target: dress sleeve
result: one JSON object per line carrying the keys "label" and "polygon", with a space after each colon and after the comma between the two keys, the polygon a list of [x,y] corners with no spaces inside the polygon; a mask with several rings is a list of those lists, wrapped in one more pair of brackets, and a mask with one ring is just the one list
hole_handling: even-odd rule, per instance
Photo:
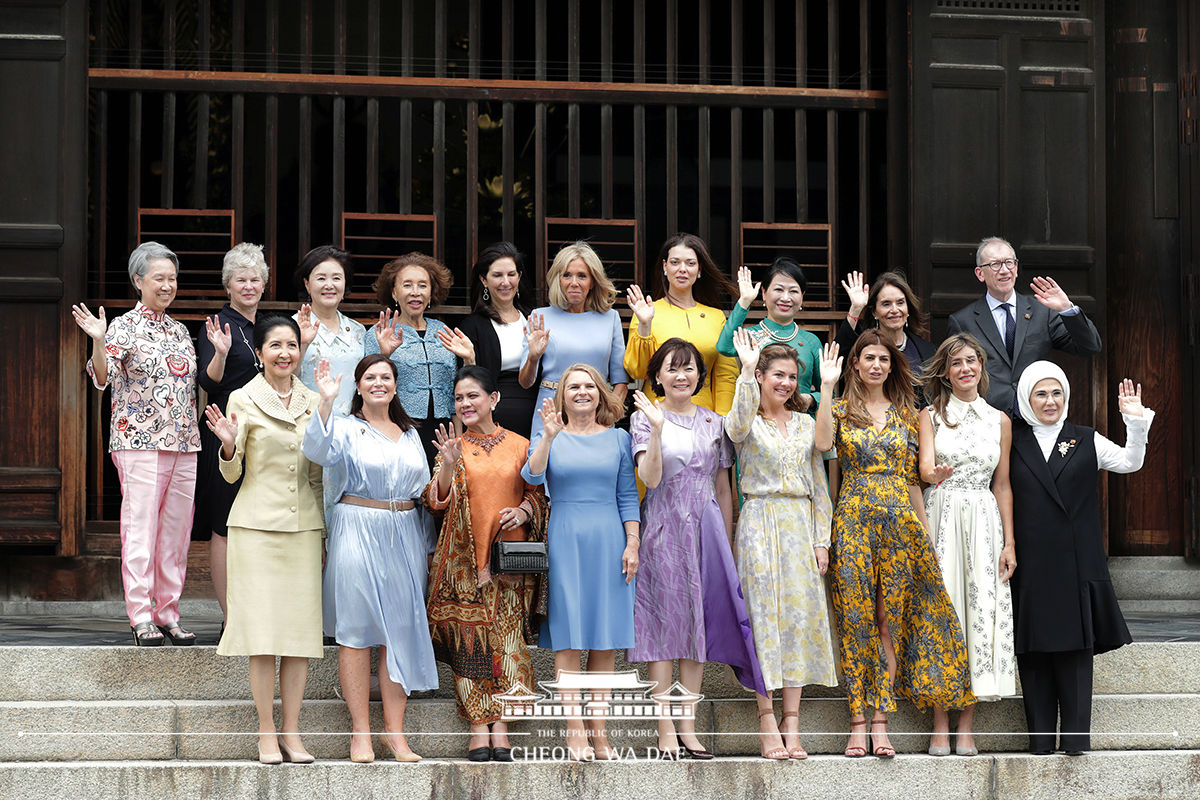
{"label": "dress sleeve", "polygon": [[721,356],[736,357],[736,349],[733,343],[733,334],[744,322],[748,314],[748,310],[743,308],[739,303],[735,303],[720,333],[716,346],[717,351]]}
{"label": "dress sleeve", "polygon": [[215,349],[207,337],[202,326],[196,341],[197,369],[197,381],[209,396],[220,391],[220,383],[212,380],[207,373],[207,369],[210,363],[215,356]]}
{"label": "dress sleeve", "polygon": [[331,411],[328,423],[324,423],[319,412],[314,412],[306,428],[301,448],[303,453],[310,461],[326,467],[340,463],[345,457],[344,437],[338,435],[339,427],[337,416]]}
{"label": "dress sleeve", "polygon": [[422,493],[425,506],[430,510],[438,513],[443,512],[454,503],[457,490],[457,482],[452,478],[446,499],[439,499],[438,481],[443,462],[439,459],[434,469],[430,480],[426,485]]}
{"label": "dress sleeve", "polygon": [[236,482],[242,476],[246,442],[248,435],[250,407],[245,398],[245,394],[239,390],[231,395],[227,407],[227,415],[231,418],[236,414],[239,420],[235,443],[235,450],[231,460],[226,460],[223,455],[222,447],[218,447],[218,455],[219,469],[226,482],[231,484]]}
{"label": "dress sleeve", "polygon": [[129,351],[127,343],[132,342],[133,329],[127,329],[123,315],[113,320],[106,332],[105,338],[104,355],[108,381],[104,384],[98,383],[91,357],[87,361],[86,370],[96,388],[102,390],[111,384],[114,395],[125,391],[128,382],[125,367],[125,362]]}
{"label": "dress sleeve", "polygon": [[619,456],[618,477],[616,489],[616,499],[619,513],[623,522],[634,521],[640,521],[640,508],[630,441],[629,433],[616,428],[619,439]]}
{"label": "dress sleeve", "polygon": [[530,485],[540,486],[544,484],[549,467],[549,458],[547,458],[547,470],[541,473],[535,474],[530,471],[529,460],[528,455],[532,454],[543,436],[542,432],[535,431],[531,439],[527,457],[525,463],[521,469],[521,476]]}
{"label": "dress sleeve", "polygon": [[732,406],[725,418],[725,430],[730,440],[735,443],[740,443],[746,440],[750,433],[754,418],[758,410],[760,399],[760,390],[757,381],[752,377],[739,377],[736,381]]}
{"label": "dress sleeve", "polygon": [[[612,320],[612,339],[609,356],[608,377],[609,383],[614,386],[620,383],[628,383],[630,379],[622,360],[628,358],[623,330],[623,325],[620,315],[614,308],[609,313]],[[645,364],[641,368],[644,375]],[[647,356],[646,364],[650,358]],[[654,354],[652,349],[650,355]],[[633,333],[637,333],[635,328]]]}
{"label": "dress sleeve", "polygon": [[324,501],[324,475],[322,467],[320,464],[310,459],[308,462],[308,479],[309,485],[314,497],[318,512],[322,521],[322,538],[325,538],[328,532],[325,528],[324,523],[325,518]]}
{"label": "dress sleeve", "polygon": [[734,450],[733,445],[726,432],[725,427],[725,420],[722,418],[718,442],[718,468],[723,469],[732,467],[734,463]]}
{"label": "dress sleeve", "polygon": [[[819,338],[815,342],[815,350],[812,346],[805,348],[801,359],[807,363],[801,363],[805,373],[802,384],[808,386],[801,393],[811,394],[814,402],[807,412],[814,417],[821,401],[821,382],[819,364],[819,357],[821,344]],[[843,319],[843,324],[848,325]]]}
{"label": "dress sleeve", "polygon": [[820,451],[813,447],[810,457],[811,477],[811,495],[813,511],[813,537],[814,547],[823,547],[828,549],[831,544],[832,505],[827,485],[824,464],[824,459]]}
{"label": "dress sleeve", "polygon": [[1145,408],[1142,418],[1122,414],[1126,429],[1126,447],[1120,447],[1096,431],[1094,437],[1098,468],[1121,474],[1136,472],[1142,467],[1148,438],[1148,432],[1154,417],[1154,411]]}
{"label": "dress sleeve", "polygon": [[636,456],[637,454],[646,452],[651,434],[651,427],[645,414],[640,410],[634,412],[630,419],[630,434],[632,442],[632,454]]}
{"label": "dress sleeve", "polygon": [[365,331],[363,339],[364,356],[381,353],[378,340],[372,325],[372,329]]}

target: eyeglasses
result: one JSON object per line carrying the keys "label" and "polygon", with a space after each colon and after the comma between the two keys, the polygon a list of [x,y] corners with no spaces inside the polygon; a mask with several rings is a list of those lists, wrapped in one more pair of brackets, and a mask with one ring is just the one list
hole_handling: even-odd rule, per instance
{"label": "eyeglasses", "polygon": [[1010,259],[998,260],[982,264],[979,267],[988,269],[994,272],[998,272],[1004,269],[1015,270],[1018,266],[1018,260],[1014,258],[1008,258]]}
{"label": "eyeglasses", "polygon": [[687,259],[687,260],[676,258],[670,258],[667,263],[672,267],[678,267],[681,265],[685,265],[689,268],[695,268],[699,262],[695,259]]}

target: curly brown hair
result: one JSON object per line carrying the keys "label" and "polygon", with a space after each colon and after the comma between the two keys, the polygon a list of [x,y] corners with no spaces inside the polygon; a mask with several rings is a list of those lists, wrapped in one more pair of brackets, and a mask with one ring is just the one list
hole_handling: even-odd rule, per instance
{"label": "curly brown hair", "polygon": [[989,380],[986,367],[986,352],[979,342],[970,334],[961,332],[949,337],[941,344],[924,368],[922,376],[926,400],[936,413],[940,421],[952,429],[958,426],[946,418],[945,410],[950,398],[953,394],[948,374],[951,358],[965,348],[971,348],[976,354],[979,363],[980,375],[977,389],[980,396],[986,396],[989,385]]}
{"label": "curly brown hair", "polygon": [[434,257],[418,252],[411,252],[386,263],[373,286],[379,304],[386,308],[395,307],[396,303],[393,295],[396,278],[405,267],[414,266],[423,269],[429,276],[431,291],[430,307],[438,306],[444,302],[453,283],[452,273]]}

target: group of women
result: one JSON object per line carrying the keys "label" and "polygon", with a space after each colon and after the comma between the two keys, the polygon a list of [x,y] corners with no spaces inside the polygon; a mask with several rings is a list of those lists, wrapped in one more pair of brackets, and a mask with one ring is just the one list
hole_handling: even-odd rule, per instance
{"label": "group of women", "polygon": [[[222,276],[231,302],[207,322],[196,353],[184,328],[164,314],[175,293],[178,259],[160,244],[141,245],[129,261],[141,302],[111,325],[77,305],[75,319],[95,343],[89,369],[98,387],[113,384],[112,449],[123,487],[122,534],[127,607],[136,644],[192,643],[177,614],[193,496],[196,534],[212,536],[213,580],[227,617],[218,653],[250,657],[251,688],[259,715],[259,760],[311,762],[297,732],[308,659],[322,656],[322,631],[339,644],[339,675],[352,722],[351,759],[374,759],[367,709],[371,646],[378,646],[386,745],[398,761],[418,761],[402,732],[406,696],[438,686],[435,659],[450,664],[471,760],[512,760],[499,694],[534,683],[529,645],[553,649],[557,670],[610,669],[617,649],[647,666],[656,691],[667,691],[677,661],[681,684],[698,694],[705,661],[724,662],[757,698],[763,757],[805,758],[798,717],[803,686],[845,684],[852,718],[846,756],[893,756],[886,717],[901,696],[934,713],[930,754],[951,753],[948,709],[959,709],[955,752],[973,756],[973,703],[1013,695],[1020,666],[1034,752],[1053,752],[1060,704],[1064,751],[1086,750],[1090,711],[1059,677],[1090,670],[1091,655],[1130,641],[1104,568],[1093,471],[1139,469],[1152,416],[1128,380],[1118,392],[1130,435],[1123,449],[1089,429],[1063,424],[1070,385],[1057,367],[1039,361],[1021,378],[1023,424],[986,405],[985,351],[968,335],[955,335],[935,348],[921,336],[918,303],[901,275],[885,272],[869,290],[856,272],[844,284],[852,306],[836,342],[824,346],[797,322],[807,282],[793,259],[777,258],[759,284],[744,266],[734,287],[696,236],[678,233],[664,244],[656,268],[657,300],[631,285],[626,296],[633,318],[626,344],[613,285],[592,247],[578,242],[559,251],[546,275],[550,305],[533,311],[522,297],[523,258],[509,242],[486,247],[471,271],[471,313],[454,329],[426,315],[447,296],[452,276],[439,261],[416,252],[387,263],[374,287],[384,311],[369,330],[339,311],[352,271],[347,253],[325,246],[306,254],[296,274],[309,299],[292,318],[256,313],[267,275],[260,248],[240,244],[227,255]],[[568,721],[567,752],[581,760],[613,758],[601,717]],[[498,541],[546,542],[549,573],[501,571],[493,551]],[[712,758],[687,720],[662,719],[657,741],[664,758]],[[193,392],[196,381],[210,394],[202,448]],[[272,716],[276,655],[283,715],[280,735]],[[628,432],[620,428],[629,383],[638,380]],[[749,328],[742,324],[761,293],[766,317]],[[738,296],[729,320],[719,308],[728,293]],[[782,718],[775,719],[773,691],[782,690]],[[1061,581],[1064,558],[1078,580]]]}

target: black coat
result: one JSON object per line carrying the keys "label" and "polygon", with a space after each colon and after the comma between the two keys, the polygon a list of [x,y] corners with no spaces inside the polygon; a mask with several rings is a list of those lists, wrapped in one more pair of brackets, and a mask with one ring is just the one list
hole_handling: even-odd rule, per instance
{"label": "black coat", "polygon": [[499,339],[489,317],[477,312],[462,319],[458,327],[474,343],[476,364],[489,371],[501,395],[501,399],[493,416],[495,423],[528,439],[530,433],[541,374],[540,366],[534,385],[528,389],[521,387],[518,381],[518,370],[501,371],[501,353]]}
{"label": "black coat", "polygon": [[1014,527],[1017,567],[1012,579],[1015,643],[1017,654],[1092,649],[1097,655],[1132,642],[1113,590],[1102,539],[1097,488],[1098,463],[1093,429],[1065,422],[1047,462],[1029,425],[1017,419],[1013,424],[1010,478],[1014,500]]}

